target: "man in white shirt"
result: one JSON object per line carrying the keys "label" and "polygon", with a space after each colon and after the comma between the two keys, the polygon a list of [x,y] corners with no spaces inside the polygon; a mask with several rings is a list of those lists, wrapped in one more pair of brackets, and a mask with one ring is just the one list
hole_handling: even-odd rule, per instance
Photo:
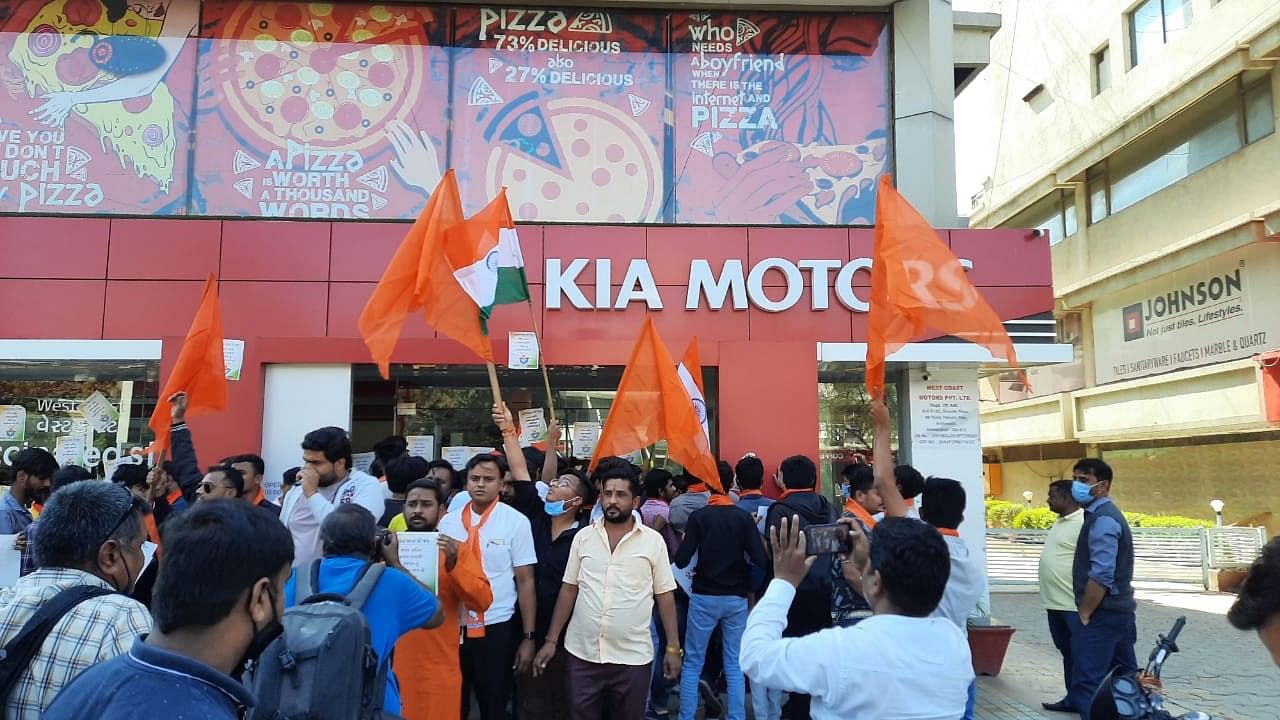
{"label": "man in white shirt", "polygon": [[[469,716],[471,692],[474,688],[482,720],[504,720],[514,689],[513,669],[521,674],[529,672],[535,651],[536,597],[534,567],[538,562],[529,521],[521,512],[498,500],[506,470],[505,461],[497,455],[483,454],[471,458],[466,467],[466,490],[471,500],[458,512],[450,512],[439,522],[439,531],[467,545],[480,555],[494,598],[488,609],[467,608],[465,634],[460,653],[463,678],[463,717]],[[518,598],[520,618],[514,617]]]}
{"label": "man in white shirt", "polygon": [[303,464],[297,475],[298,490],[285,497],[280,517],[292,535],[295,550],[294,565],[306,566],[323,555],[320,537],[320,527],[326,517],[338,506],[351,503],[363,506],[378,518],[384,509],[384,489],[376,479],[361,471],[352,469],[352,447],[350,437],[344,429],[330,426],[317,429],[307,434],[302,442]]}
{"label": "man in white shirt", "polygon": [[854,544],[851,551],[841,559],[845,580],[868,600],[875,614],[851,627],[830,628],[798,638],[781,638],[787,623],[787,611],[814,558],[806,555],[804,536],[794,515],[770,531],[774,562],[774,578],[749,617],[741,648],[742,668],[753,683],[811,696],[810,716],[815,720],[845,720],[849,718],[874,718],[878,720],[954,720],[964,713],[969,687],[974,678],[968,644],[962,632],[946,618],[932,617],[947,584],[950,562],[946,543],[935,529],[915,520],[891,517],[876,526],[869,539],[851,520],[844,520]]}
{"label": "man in white shirt", "polygon": [[[1071,646],[1073,634],[1079,623],[1073,588],[1073,562],[1084,518],[1084,511],[1071,496],[1071,480],[1060,480],[1049,484],[1047,507],[1058,516],[1049,532],[1039,560],[1039,586],[1042,605],[1046,609],[1049,628],[1055,646],[1063,656],[1063,677],[1065,690],[1070,691],[1072,659]],[[1062,706],[1065,700],[1059,703],[1044,703],[1045,708]]]}

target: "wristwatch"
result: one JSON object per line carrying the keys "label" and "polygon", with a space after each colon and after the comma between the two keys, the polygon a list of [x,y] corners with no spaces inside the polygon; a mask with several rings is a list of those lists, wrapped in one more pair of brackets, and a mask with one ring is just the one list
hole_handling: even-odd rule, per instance
{"label": "wristwatch", "polygon": [[674,654],[680,657],[684,657],[684,652],[682,647],[671,645],[666,646],[666,652],[670,654]]}

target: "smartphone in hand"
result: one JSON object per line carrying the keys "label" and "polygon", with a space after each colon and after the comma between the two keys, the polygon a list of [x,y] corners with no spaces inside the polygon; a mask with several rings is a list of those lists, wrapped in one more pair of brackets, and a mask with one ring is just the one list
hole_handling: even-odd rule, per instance
{"label": "smartphone in hand", "polygon": [[849,533],[848,527],[842,524],[834,523],[813,525],[804,528],[806,543],[806,555],[813,556],[828,554],[848,554],[852,549],[852,539]]}

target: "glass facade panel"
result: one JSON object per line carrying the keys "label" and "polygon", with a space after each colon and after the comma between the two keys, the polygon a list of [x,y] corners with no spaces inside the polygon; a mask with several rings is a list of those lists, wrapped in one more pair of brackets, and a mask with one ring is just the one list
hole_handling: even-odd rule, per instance
{"label": "glass facade panel", "polygon": [[152,438],[147,424],[158,394],[159,362],[85,361],[33,362],[0,361],[0,469],[8,467],[14,454],[26,447],[40,447],[54,453],[60,462],[80,465],[92,470],[101,477],[109,477],[114,465],[133,450],[146,446]]}

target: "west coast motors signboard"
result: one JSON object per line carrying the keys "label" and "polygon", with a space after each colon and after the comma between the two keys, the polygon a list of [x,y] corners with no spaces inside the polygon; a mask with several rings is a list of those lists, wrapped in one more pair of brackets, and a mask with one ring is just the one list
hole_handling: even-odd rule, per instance
{"label": "west coast motors signboard", "polygon": [[1274,280],[1280,276],[1280,249],[1263,245],[1249,247],[1136,286],[1096,303],[1093,317],[1097,382],[1104,383],[1247,357],[1273,347],[1280,337],[1280,316],[1274,309],[1280,306],[1280,287]]}

